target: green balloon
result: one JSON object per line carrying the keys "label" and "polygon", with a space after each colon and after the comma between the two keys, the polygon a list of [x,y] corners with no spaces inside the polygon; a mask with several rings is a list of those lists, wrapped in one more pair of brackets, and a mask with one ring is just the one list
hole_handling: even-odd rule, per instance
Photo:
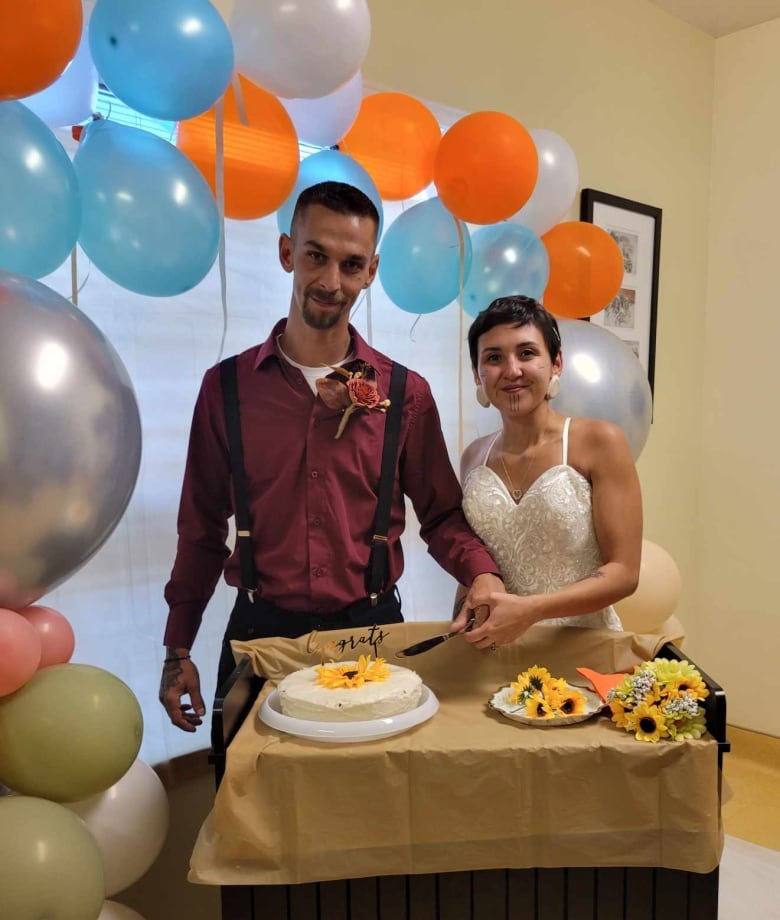
{"label": "green balloon", "polygon": [[18,691],[0,699],[0,781],[17,792],[58,802],[71,802],[89,798],[107,789],[120,779],[136,759],[142,741],[143,719],[139,703],[130,688],[109,671],[87,665],[63,664],[41,669]]}
{"label": "green balloon", "polygon": [[0,798],[0,917],[17,920],[96,920],[100,915],[104,898],[104,881],[102,857],[98,845],[82,821],[69,810],[55,803],[36,798],[12,795]]}

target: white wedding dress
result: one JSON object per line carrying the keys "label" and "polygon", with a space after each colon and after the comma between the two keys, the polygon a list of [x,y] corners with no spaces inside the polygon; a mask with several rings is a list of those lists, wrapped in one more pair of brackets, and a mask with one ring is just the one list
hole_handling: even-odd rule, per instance
{"label": "white wedding dress", "polygon": [[[499,434],[489,444],[482,463],[469,473],[463,485],[463,509],[470,526],[490,550],[501,573],[508,592],[522,596],[551,592],[588,577],[603,564],[595,533],[592,514],[591,485],[577,470],[567,464],[569,423],[569,417],[564,422],[561,464],[542,472],[516,504],[501,478],[486,463]],[[579,616],[545,619],[544,624],[604,628],[622,630],[621,622],[613,606]]]}

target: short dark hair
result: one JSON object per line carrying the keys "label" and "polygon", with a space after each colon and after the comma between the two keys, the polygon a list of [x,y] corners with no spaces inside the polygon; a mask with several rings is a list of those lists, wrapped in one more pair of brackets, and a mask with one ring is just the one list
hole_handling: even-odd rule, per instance
{"label": "short dark hair", "polygon": [[513,295],[498,298],[477,315],[468,332],[469,349],[472,366],[476,371],[478,364],[478,343],[480,336],[496,326],[507,324],[517,327],[531,324],[539,329],[543,337],[552,361],[555,360],[561,348],[561,338],[556,319],[535,299],[521,295]]}
{"label": "short dark hair", "polygon": [[304,189],[297,199],[291,221],[291,232],[297,220],[301,218],[311,205],[319,205],[337,213],[362,218],[366,217],[373,221],[377,235],[379,227],[380,219],[377,208],[368,196],[359,189],[346,183],[335,181],[324,181]]}

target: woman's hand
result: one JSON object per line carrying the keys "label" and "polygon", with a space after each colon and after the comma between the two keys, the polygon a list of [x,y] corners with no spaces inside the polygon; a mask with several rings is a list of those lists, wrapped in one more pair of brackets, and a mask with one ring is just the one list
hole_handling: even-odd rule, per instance
{"label": "woman's hand", "polygon": [[492,592],[486,595],[479,595],[474,599],[476,604],[485,606],[490,610],[487,618],[478,626],[474,626],[464,637],[466,641],[482,649],[495,650],[496,647],[513,642],[522,635],[541,618],[536,596],[525,597],[501,592]]}

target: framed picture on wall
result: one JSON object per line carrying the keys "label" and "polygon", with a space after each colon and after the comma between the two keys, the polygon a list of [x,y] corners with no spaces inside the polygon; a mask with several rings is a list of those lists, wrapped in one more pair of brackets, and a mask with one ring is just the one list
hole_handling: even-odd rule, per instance
{"label": "framed picture on wall", "polygon": [[660,208],[592,189],[582,189],[580,205],[580,220],[595,224],[608,232],[619,246],[623,257],[624,273],[622,285],[615,298],[605,309],[590,317],[590,321],[603,326],[627,343],[634,351],[647,373],[651,391],[654,386],[655,349],[662,212]]}

